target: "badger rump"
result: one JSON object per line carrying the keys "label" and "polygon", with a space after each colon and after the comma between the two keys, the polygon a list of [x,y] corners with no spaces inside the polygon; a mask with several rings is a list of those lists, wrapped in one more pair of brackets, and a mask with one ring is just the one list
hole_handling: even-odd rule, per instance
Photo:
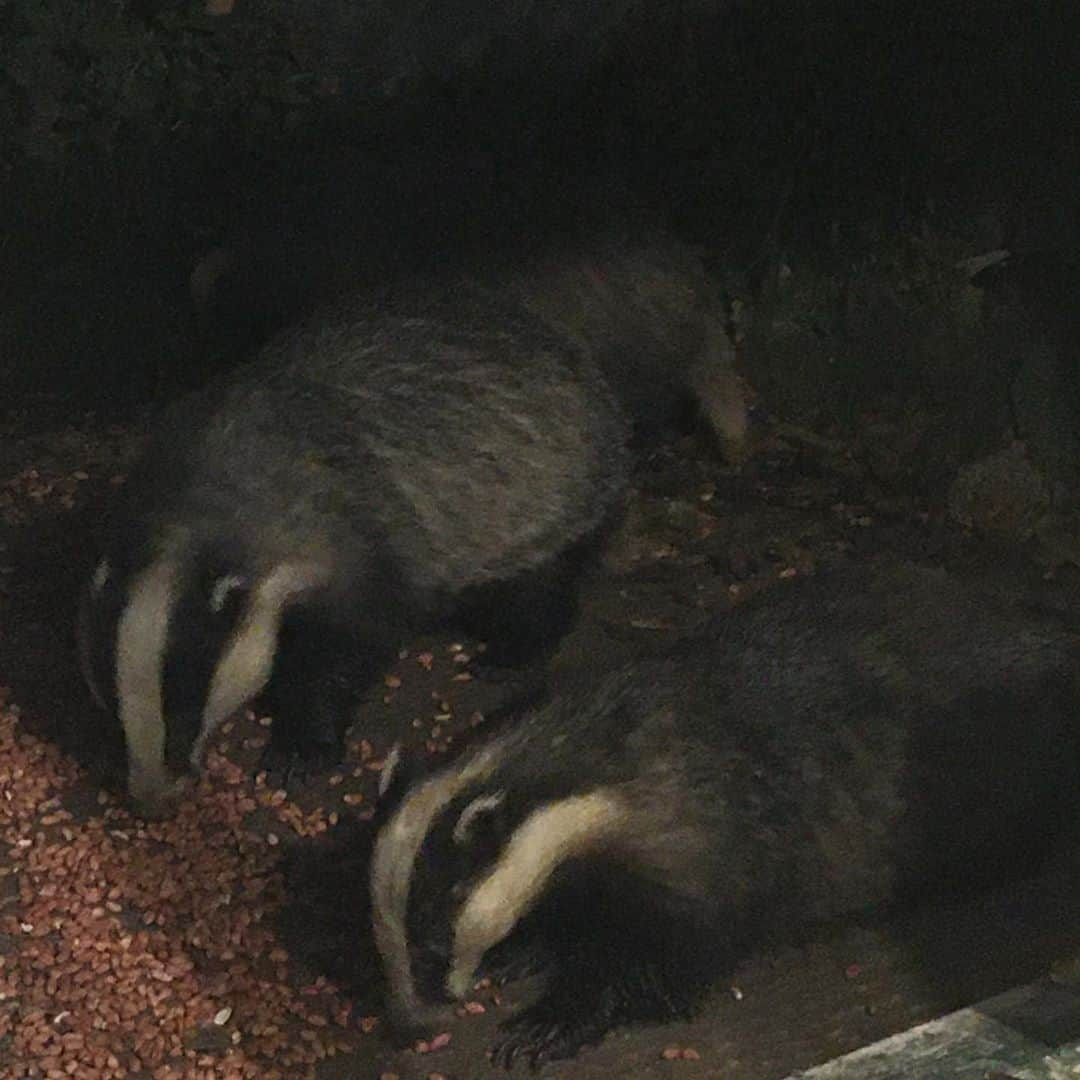
{"label": "badger rump", "polygon": [[582,673],[501,735],[443,770],[412,784],[388,776],[369,870],[373,931],[389,990],[388,1010],[396,1028],[406,1034],[435,1023],[445,1001],[467,996],[477,976],[536,969],[547,977],[539,998],[506,1023],[494,1057],[506,1064],[569,1057],[617,1024],[684,1016],[764,938],[921,896],[925,892],[1031,869],[1055,837],[1076,829],[1080,799],[1075,639],[1057,620],[989,602],[938,573],[904,564],[778,587],[744,610],[723,616],[670,655],[606,674]]}
{"label": "badger rump", "polygon": [[734,343],[728,333],[726,302],[706,275],[701,252],[664,231],[639,224],[620,228],[609,227],[585,244],[574,237],[548,239],[541,249],[513,262],[497,261],[484,280],[509,293],[559,337],[572,342],[598,364],[631,417],[639,434],[647,442],[679,425],[692,411],[731,461],[739,461],[746,455],[750,392],[736,368]]}
{"label": "badger rump", "polygon": [[379,675],[407,635],[457,616],[490,644],[494,662],[515,663],[557,640],[573,620],[581,559],[622,505],[629,469],[627,418],[595,365],[514,303],[456,278],[407,283],[376,297],[344,300],[271,342],[254,363],[165,412],[147,453],[127,482],[111,543],[86,591],[81,622],[82,665],[97,696],[118,712],[127,740],[130,790],[145,813],[160,814],[176,803],[176,776],[198,763],[213,728],[266,687],[275,721],[273,736],[277,751],[311,755],[338,752],[353,695]]}

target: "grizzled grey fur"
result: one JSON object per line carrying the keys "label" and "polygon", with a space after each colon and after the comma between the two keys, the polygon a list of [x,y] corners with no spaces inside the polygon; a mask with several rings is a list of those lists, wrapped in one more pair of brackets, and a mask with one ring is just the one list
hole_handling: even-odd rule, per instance
{"label": "grizzled grey fur", "polygon": [[456,274],[398,285],[376,296],[344,299],[274,339],[252,364],[165,412],[145,457],[129,478],[111,546],[88,587],[80,621],[83,666],[99,700],[120,712],[127,737],[131,793],[148,813],[161,813],[176,799],[172,781],[185,765],[196,763],[213,728],[270,680],[277,747],[301,753],[333,747],[347,719],[349,694],[372,680],[407,635],[460,611],[512,659],[559,637],[574,616],[574,576],[581,552],[621,507],[628,478],[628,419],[589,351],[536,317],[512,291]]}
{"label": "grizzled grey fur", "polygon": [[548,980],[537,1002],[507,1022],[497,1059],[568,1057],[618,1024],[685,1015],[764,938],[889,905],[951,886],[977,884],[1033,867],[1051,844],[1080,823],[1078,641],[1059,619],[992,602],[941,572],[904,564],[828,574],[821,579],[778,585],[743,609],[724,614],[669,655],[605,673],[585,670],[554,689],[551,699],[441,772],[414,784],[388,777],[371,870],[375,938],[389,985],[391,1015],[406,1032],[437,1024],[437,1003],[465,993],[479,974],[540,969]]}

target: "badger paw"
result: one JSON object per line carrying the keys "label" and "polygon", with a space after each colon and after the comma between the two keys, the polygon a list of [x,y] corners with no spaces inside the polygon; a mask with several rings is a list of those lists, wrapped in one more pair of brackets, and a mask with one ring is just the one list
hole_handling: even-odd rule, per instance
{"label": "badger paw", "polygon": [[564,1008],[555,1009],[548,998],[546,998],[501,1025],[502,1035],[492,1048],[490,1056],[493,1063],[510,1070],[518,1060],[527,1062],[533,1070],[547,1062],[562,1060],[575,1056],[583,1047],[599,1043],[607,1030],[607,1025],[593,1017],[578,1017],[569,1015]]}
{"label": "badger paw", "polygon": [[509,685],[521,676],[521,668],[512,665],[496,663],[486,659],[472,658],[464,667],[465,671],[475,679],[496,686]]}
{"label": "badger paw", "polygon": [[336,743],[317,743],[311,742],[301,745],[288,741],[276,741],[272,739],[261,755],[259,768],[267,773],[267,786],[274,788],[289,788],[308,785],[315,776],[331,769],[340,762],[342,755],[341,747]]}
{"label": "badger paw", "polygon": [[497,946],[485,958],[481,973],[491,979],[494,984],[501,985],[531,978],[544,973],[549,970],[552,958],[540,943],[528,943],[513,941],[501,947]]}

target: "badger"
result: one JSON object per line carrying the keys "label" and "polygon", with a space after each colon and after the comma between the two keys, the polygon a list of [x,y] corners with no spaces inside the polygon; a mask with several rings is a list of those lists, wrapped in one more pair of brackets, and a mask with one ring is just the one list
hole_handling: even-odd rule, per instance
{"label": "badger", "polygon": [[1080,806],[1076,639],[1058,618],[991,601],[936,570],[903,564],[846,571],[768,590],[759,601],[720,617],[665,655],[602,673],[584,670],[555,681],[548,699],[441,771],[410,781],[400,753],[383,769],[381,819],[370,853],[370,912],[394,1029],[409,1037],[437,1022],[445,1001],[466,997],[480,975],[543,974],[537,999],[505,1022],[493,1057],[504,1064],[570,1057],[617,1025],[687,1016],[751,949],[778,935],[909,900],[951,881],[963,885],[1028,868],[1055,836],[1075,827]]}
{"label": "badger", "polygon": [[[510,225],[511,242],[481,240],[453,257],[452,264],[441,271],[458,275],[469,290],[486,292],[495,302],[526,311],[558,338],[589,357],[602,371],[634,425],[638,444],[650,446],[672,431],[696,425],[712,436],[728,459],[736,463],[746,457],[751,393],[737,371],[727,303],[706,273],[701,251],[651,223],[640,211],[624,210],[621,224],[604,223],[552,226],[542,234]],[[286,251],[271,255],[284,241],[278,233],[240,248],[218,247],[205,254],[190,275],[190,296],[198,321],[213,339],[245,340],[311,289],[311,282],[294,283],[289,299],[281,296],[281,284],[270,290],[263,279],[280,279],[283,259],[291,269],[314,261],[310,250],[285,241]],[[516,216],[501,206],[500,221]],[[600,195],[592,191],[583,197],[594,203]],[[325,257],[317,260],[326,274]]]}
{"label": "badger", "polygon": [[622,505],[629,469],[629,421],[602,373],[577,344],[554,333],[506,292],[456,274],[403,282],[378,294],[341,299],[273,339],[252,362],[164,411],[145,453],[126,481],[105,553],[91,575],[80,606],[79,639],[83,673],[98,703],[118,716],[126,741],[128,791],[142,813],[157,817],[176,805],[185,772],[199,769],[209,737],[230,714],[265,690],[272,710],[274,753],[317,759],[338,751],[353,695],[368,686],[408,635],[455,616],[491,644],[494,664],[512,664],[558,639],[575,617],[575,581],[583,557]]}
{"label": "badger", "polygon": [[728,332],[726,304],[706,275],[701,251],[666,232],[639,224],[619,229],[609,227],[585,243],[574,234],[550,240],[512,263],[494,259],[494,274],[544,324],[595,359],[633,421],[639,442],[649,445],[693,415],[720,446],[727,460],[738,463],[746,456],[751,394],[735,367],[734,342]]}

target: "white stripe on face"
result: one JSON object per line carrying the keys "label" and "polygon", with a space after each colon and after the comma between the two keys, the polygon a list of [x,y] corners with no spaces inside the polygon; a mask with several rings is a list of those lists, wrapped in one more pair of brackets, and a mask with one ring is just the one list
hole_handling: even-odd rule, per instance
{"label": "white stripe on face", "polygon": [[204,708],[200,730],[190,755],[191,765],[198,770],[201,765],[207,742],[217,728],[235,711],[258,694],[268,682],[275,661],[280,627],[285,608],[296,595],[316,587],[325,582],[326,572],[309,564],[282,563],[268,574],[251,593],[247,609],[213,675]]}
{"label": "white stripe on face", "polygon": [[517,828],[492,872],[475,888],[459,913],[454,927],[452,959],[445,986],[452,997],[461,998],[470,992],[484,954],[506,937],[540,897],[552,873],[561,863],[607,843],[627,826],[627,810],[612,791],[600,789],[589,794],[562,799],[536,810]]}
{"label": "white stripe on face", "polygon": [[135,580],[126,606],[118,623],[116,654],[116,687],[119,713],[127,745],[129,794],[144,812],[154,816],[163,811],[174,793],[175,785],[165,765],[166,730],[163,704],[162,677],[170,620],[175,601],[179,564],[175,558],[161,557]]}
{"label": "white stripe on face", "polygon": [[397,811],[380,832],[372,857],[371,893],[374,935],[389,986],[392,1007],[406,1018],[416,1020],[424,1011],[413,985],[406,924],[408,898],[416,857],[432,823],[443,809],[468,785],[491,775],[496,763],[498,744],[482,749],[462,764],[440,773],[408,794]]}

